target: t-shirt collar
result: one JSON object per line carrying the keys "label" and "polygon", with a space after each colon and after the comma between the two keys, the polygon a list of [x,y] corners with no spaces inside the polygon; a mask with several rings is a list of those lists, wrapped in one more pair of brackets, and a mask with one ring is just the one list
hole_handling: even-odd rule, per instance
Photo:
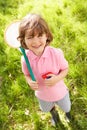
{"label": "t-shirt collar", "polygon": [[[49,52],[48,49],[49,51],[49,46],[47,46],[44,51],[42,55],[41,54],[41,58],[47,58],[49,56]],[[32,60],[38,59],[38,55],[37,57],[30,49],[29,51],[29,56],[30,56]]]}

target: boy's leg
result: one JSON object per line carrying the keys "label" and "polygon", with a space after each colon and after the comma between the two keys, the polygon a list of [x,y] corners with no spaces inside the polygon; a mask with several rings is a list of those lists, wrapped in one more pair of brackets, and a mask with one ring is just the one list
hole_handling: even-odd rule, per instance
{"label": "boy's leg", "polygon": [[42,99],[38,99],[40,108],[43,112],[50,112],[50,111],[54,106],[55,105],[54,102],[50,102],[41,100]]}
{"label": "boy's leg", "polygon": [[50,112],[52,116],[52,118],[55,124],[53,124],[57,126],[58,125],[58,121],[60,121],[58,113],[55,109],[55,107],[53,107]]}
{"label": "boy's leg", "polygon": [[68,119],[69,120],[71,120],[71,116],[69,111],[68,113],[67,111],[66,116]]}
{"label": "boy's leg", "polygon": [[56,104],[54,102],[50,102],[44,101],[40,99],[38,99],[39,101],[40,107],[43,112],[50,112],[53,120],[55,124],[56,125],[57,125],[59,118],[57,111],[56,112],[54,105]]}
{"label": "boy's leg", "polygon": [[68,94],[66,94],[64,98],[56,102],[57,105],[64,111],[66,115],[69,120],[71,119],[70,112],[71,108],[71,104],[69,96],[69,92]]}

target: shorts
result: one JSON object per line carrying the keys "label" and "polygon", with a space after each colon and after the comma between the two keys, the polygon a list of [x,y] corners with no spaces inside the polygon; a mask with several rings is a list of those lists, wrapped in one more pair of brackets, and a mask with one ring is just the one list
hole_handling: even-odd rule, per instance
{"label": "shorts", "polygon": [[50,111],[55,105],[55,104],[59,106],[63,111],[67,113],[68,112],[69,112],[71,108],[71,104],[69,96],[69,92],[68,94],[66,94],[64,98],[60,100],[52,102],[44,101],[40,99],[38,99],[39,101],[40,109],[44,112],[50,112]]}

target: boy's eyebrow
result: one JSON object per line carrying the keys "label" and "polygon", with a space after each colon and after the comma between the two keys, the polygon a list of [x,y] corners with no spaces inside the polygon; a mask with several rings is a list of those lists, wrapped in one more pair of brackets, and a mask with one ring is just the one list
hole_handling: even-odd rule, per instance
{"label": "boy's eyebrow", "polygon": [[31,35],[25,37],[29,38],[27,37],[34,37]]}

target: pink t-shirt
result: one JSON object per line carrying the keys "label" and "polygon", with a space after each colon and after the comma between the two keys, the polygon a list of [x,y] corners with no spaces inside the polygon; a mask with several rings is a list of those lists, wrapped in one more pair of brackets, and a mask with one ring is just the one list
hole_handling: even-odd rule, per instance
{"label": "pink t-shirt", "polygon": [[[33,52],[29,50],[27,51],[26,52],[28,58],[33,72],[35,77],[39,84],[39,88],[37,92],[36,90],[35,93],[36,97],[45,101],[56,101],[61,99],[67,94],[68,90],[63,80],[59,81],[56,85],[51,87],[45,86],[44,82],[44,78],[43,80],[42,75],[46,73],[51,72],[54,74],[58,74],[60,71],[65,69],[68,68],[68,63],[64,57],[63,53],[61,49],[54,48],[49,46],[47,46],[44,51],[44,52],[41,57],[36,56]],[[22,70],[24,74],[25,75],[29,75],[29,73],[24,59],[22,55],[21,62],[22,66]],[[49,80],[48,78],[47,80]]]}

